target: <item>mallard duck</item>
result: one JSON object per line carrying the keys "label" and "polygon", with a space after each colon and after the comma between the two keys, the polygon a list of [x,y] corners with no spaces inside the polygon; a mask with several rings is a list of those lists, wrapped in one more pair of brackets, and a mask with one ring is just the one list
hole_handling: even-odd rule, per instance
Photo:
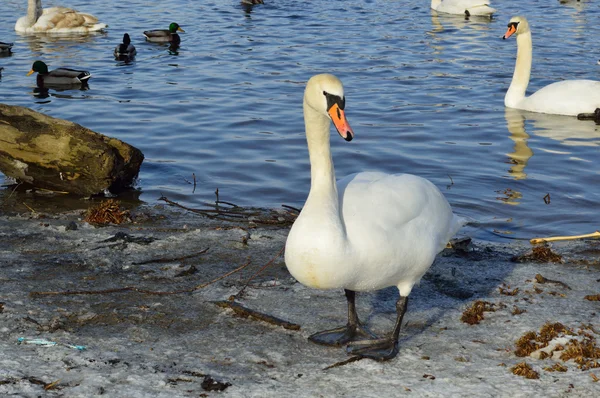
{"label": "mallard duck", "polygon": [[89,14],[77,12],[76,10],[64,7],[55,7],[42,9],[41,0],[28,0],[28,14],[18,19],[15,26],[16,31],[22,33],[86,33],[100,31],[108,26],[103,23],[99,23],[97,18]]}
{"label": "mallard duck", "polygon": [[10,43],[0,42],[0,53],[6,53],[10,54],[12,51],[13,43]]}
{"label": "mallard duck", "polygon": [[248,5],[264,4],[264,1],[262,0],[241,0],[241,4]]}
{"label": "mallard duck", "polygon": [[126,32],[123,37],[123,43],[118,45],[117,46],[114,51],[114,56],[118,58],[119,57],[131,57],[135,56],[137,52],[135,48],[131,43],[130,36]]}
{"label": "mallard duck", "polygon": [[72,85],[85,83],[91,76],[90,72],[66,68],[60,68],[50,71],[48,70],[48,66],[42,61],[38,61],[33,62],[32,69],[26,74],[28,76],[36,72],[38,73],[37,78],[37,83],[39,87],[43,87],[46,85]]}
{"label": "mallard duck", "polygon": [[177,23],[174,22],[169,25],[169,30],[153,30],[143,31],[144,35],[148,41],[155,42],[176,42],[178,45],[180,42],[180,38],[176,31],[185,32]]}

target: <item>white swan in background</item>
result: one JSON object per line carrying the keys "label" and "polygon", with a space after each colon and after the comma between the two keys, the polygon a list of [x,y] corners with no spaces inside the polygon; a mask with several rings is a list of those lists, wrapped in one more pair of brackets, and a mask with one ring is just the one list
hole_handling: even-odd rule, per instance
{"label": "white swan in background", "polygon": [[576,116],[582,113],[594,113],[600,106],[600,81],[588,80],[565,80],[545,86],[528,97],[524,96],[529,83],[532,61],[532,40],[531,33],[527,19],[522,16],[515,16],[508,22],[508,30],[502,39],[506,39],[516,33],[517,47],[517,54],[514,72],[511,84],[505,96],[504,106],[519,109],[541,113]]}
{"label": "white swan in background", "polygon": [[431,0],[431,9],[439,12],[451,14],[456,14],[470,16],[492,16],[492,14],[496,12],[496,9],[490,7],[491,1],[489,0]]}
{"label": "white swan in background", "polygon": [[18,19],[15,25],[15,31],[22,33],[86,33],[100,31],[108,26],[102,23],[98,23],[98,19],[90,14],[81,13],[69,8],[63,7],[55,7],[42,9],[41,0],[28,0],[28,14]]}
{"label": "white swan in background", "polygon": [[[292,227],[286,242],[285,261],[290,273],[303,284],[318,289],[345,289],[348,304],[349,318],[347,326],[314,334],[309,340],[321,344],[338,346],[351,342],[348,353],[378,360],[392,359],[398,352],[397,342],[410,291],[430,267],[436,256],[465,221],[454,214],[441,192],[428,180],[409,174],[391,175],[379,172],[363,172],[350,175],[336,182],[330,147],[330,126],[331,120],[341,136],[348,142],[355,136],[345,117],[345,99],[342,83],[333,75],[323,74],[312,77],[307,83],[303,102],[305,125],[311,168],[311,188],[304,207]],[[360,324],[355,307],[355,291],[370,291],[384,288],[395,285],[401,294],[397,302],[397,319],[390,337],[377,339]]]}

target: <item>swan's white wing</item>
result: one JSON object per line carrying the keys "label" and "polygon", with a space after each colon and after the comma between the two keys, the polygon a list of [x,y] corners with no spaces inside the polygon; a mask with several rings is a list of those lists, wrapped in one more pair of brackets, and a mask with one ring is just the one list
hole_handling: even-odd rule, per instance
{"label": "swan's white wing", "polygon": [[[343,218],[348,238],[354,251],[353,256],[367,268],[377,269],[372,282],[362,274],[360,283],[375,283],[375,279],[381,280],[381,273],[389,271],[390,285],[396,285],[405,281],[410,288],[427,270],[435,257],[445,246],[448,241],[464,223],[461,219],[453,214],[449,204],[440,191],[428,180],[409,174],[390,175],[376,172],[363,172],[346,177],[338,182],[338,189]],[[360,285],[360,289],[371,287]]]}
{"label": "swan's white wing", "polygon": [[52,14],[57,13],[72,12],[76,12],[76,10],[70,8],[58,6],[56,7],[51,7],[42,9],[42,15]]}
{"label": "swan's white wing", "polygon": [[61,7],[53,7],[51,8],[43,9],[41,15],[33,26],[28,26],[27,17],[23,17],[18,20],[15,26],[16,31],[27,33],[45,32],[56,33],[84,33],[102,30],[108,26],[102,23],[98,23],[98,19],[90,14],[79,13],[72,9]]}
{"label": "swan's white wing", "polygon": [[420,234],[427,234],[440,243],[442,249],[451,235],[455,232],[452,228],[453,214],[448,202],[438,189],[429,181],[420,177],[408,174],[397,174],[393,175],[377,172],[363,172],[346,177],[338,182],[338,188],[343,219],[348,233],[352,237],[360,237],[364,239],[374,235],[385,234],[386,238],[399,239],[408,237],[418,229]]}
{"label": "swan's white wing", "polygon": [[600,81],[586,80],[564,80],[566,81],[557,82],[544,87],[522,101],[522,108],[529,111],[562,115],[568,115],[575,116],[581,113],[593,113],[596,108],[600,108]]}
{"label": "swan's white wing", "polygon": [[437,11],[446,13],[457,14],[464,14],[467,9],[471,15],[489,15],[493,14],[496,10],[490,7],[490,1],[486,0],[443,0],[441,4],[436,8]]}

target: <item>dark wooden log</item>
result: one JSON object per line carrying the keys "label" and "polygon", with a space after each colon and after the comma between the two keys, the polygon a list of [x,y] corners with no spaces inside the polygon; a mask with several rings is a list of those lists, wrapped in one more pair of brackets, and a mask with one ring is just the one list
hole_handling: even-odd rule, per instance
{"label": "dark wooden log", "polygon": [[144,157],[140,150],[117,139],[108,137],[66,120],[51,117],[24,107],[0,104],[0,169],[5,175],[36,187],[88,196],[100,193],[107,189],[114,193],[130,186],[137,176]]}

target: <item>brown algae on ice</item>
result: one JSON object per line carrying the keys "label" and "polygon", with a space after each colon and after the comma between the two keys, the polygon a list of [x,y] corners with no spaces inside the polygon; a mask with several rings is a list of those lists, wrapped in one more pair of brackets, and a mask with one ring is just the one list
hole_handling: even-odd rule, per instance
{"label": "brown algae on ice", "polygon": [[[532,331],[527,332],[517,340],[516,345],[515,355],[521,357],[529,356],[541,359],[551,358],[555,359],[559,359],[565,362],[572,360],[580,369],[585,370],[593,368],[600,368],[600,347],[598,347],[596,337],[597,333],[591,325],[582,325],[577,333],[557,321],[556,323],[547,323],[542,326],[539,333]],[[548,371],[563,371],[564,365],[557,365],[544,369]]]}
{"label": "brown algae on ice", "polygon": [[129,210],[123,210],[120,206],[120,202],[113,199],[109,199],[101,202],[99,205],[89,208],[84,221],[93,224],[107,224],[111,223],[116,224],[120,224],[131,220]]}
{"label": "brown algae on ice", "polygon": [[530,365],[525,362],[521,362],[511,368],[512,373],[516,375],[524,377],[528,379],[539,379],[539,373],[534,370],[533,369]]}
{"label": "brown algae on ice", "polygon": [[533,247],[531,251],[521,255],[514,256],[511,260],[519,263],[532,261],[533,262],[544,263],[549,262],[556,263],[560,263],[563,261],[561,255],[552,251],[549,247],[545,246],[537,246]]}

